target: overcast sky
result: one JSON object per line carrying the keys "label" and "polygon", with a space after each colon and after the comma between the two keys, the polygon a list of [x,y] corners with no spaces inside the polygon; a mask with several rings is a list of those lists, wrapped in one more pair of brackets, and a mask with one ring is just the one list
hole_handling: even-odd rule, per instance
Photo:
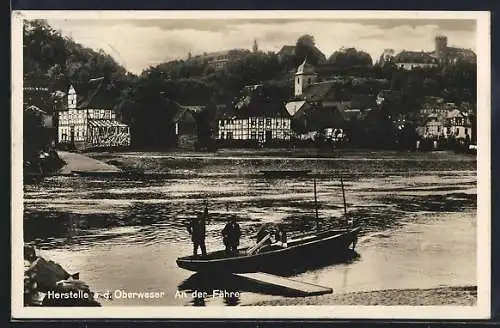
{"label": "overcast sky", "polygon": [[66,36],[70,36],[77,42],[94,49],[102,49],[112,56],[130,72],[140,74],[142,70],[166,61],[186,58],[189,52],[195,55],[200,53],[238,48],[251,49],[254,39],[258,41],[259,48],[264,51],[278,51],[284,45],[294,45],[299,35],[310,34],[314,36],[317,46],[328,57],[335,51],[342,47],[352,47],[369,52],[375,62],[385,48],[391,48],[398,52],[402,50],[431,51],[434,47],[434,37],[439,34],[448,36],[448,45],[476,50],[476,22],[472,20],[404,20],[400,19],[338,20],[283,19],[223,20],[180,20],[176,19],[120,20],[58,20],[48,19],[49,24]]}

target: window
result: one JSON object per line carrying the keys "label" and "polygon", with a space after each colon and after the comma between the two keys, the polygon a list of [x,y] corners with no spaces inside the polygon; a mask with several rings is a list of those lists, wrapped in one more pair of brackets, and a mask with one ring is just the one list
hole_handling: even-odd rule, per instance
{"label": "window", "polygon": [[251,118],[251,126],[254,127],[255,127],[256,123],[256,119],[255,118]]}
{"label": "window", "polygon": [[264,124],[263,119],[259,119],[258,125],[261,126],[263,126],[263,122]]}
{"label": "window", "polygon": [[224,120],[220,120],[220,125],[223,127],[225,125],[225,121]]}
{"label": "window", "polygon": [[468,128],[465,128],[465,135],[468,135]]}
{"label": "window", "polygon": [[251,132],[251,138],[252,140],[256,140],[257,139],[257,135],[256,132],[252,131],[254,132]]}
{"label": "window", "polygon": [[301,83],[300,82],[300,78],[298,76],[297,80],[297,84]]}
{"label": "window", "polygon": [[308,78],[308,84],[312,83],[311,82],[311,78]]}
{"label": "window", "polygon": [[221,132],[220,135],[220,137],[223,141],[224,137],[224,132]]}
{"label": "window", "polygon": [[288,123],[284,122],[282,124],[283,128],[286,128],[287,124]]}
{"label": "window", "polygon": [[230,139],[228,140],[233,139],[233,132],[227,132],[227,139]]}
{"label": "window", "polygon": [[271,120],[272,119],[268,118],[266,120],[266,126],[271,126]]}

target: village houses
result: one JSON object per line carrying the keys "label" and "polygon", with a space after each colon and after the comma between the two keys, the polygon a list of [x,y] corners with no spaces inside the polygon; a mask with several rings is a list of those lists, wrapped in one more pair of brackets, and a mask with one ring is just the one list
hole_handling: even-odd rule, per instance
{"label": "village houses", "polygon": [[98,87],[87,94],[85,99],[83,96],[79,97],[73,85],[70,85],[67,95],[67,107],[58,112],[58,144],[64,145],[78,149],[117,147],[126,147],[130,146],[130,131],[129,126],[118,121],[116,117],[116,113],[111,109],[98,105],[94,105],[93,100],[97,98],[102,86],[102,79]]}
{"label": "village houses", "polygon": [[246,49],[233,49],[229,50],[215,52],[205,53],[190,58],[195,61],[202,62],[206,62],[208,66],[212,68],[217,71],[223,69],[228,63],[236,61],[244,58],[250,54],[250,51]]}
{"label": "village houses", "polygon": [[469,104],[465,103],[458,105],[451,102],[445,102],[442,98],[432,97],[426,97],[419,114],[421,122],[417,128],[417,134],[421,139],[426,140],[454,139],[463,142],[474,143],[476,139],[475,115]]}
{"label": "village houses", "polygon": [[451,47],[448,46],[448,37],[441,35],[435,37],[434,42],[435,46],[433,51],[410,51],[404,50],[394,56],[394,50],[390,49],[386,49],[382,54],[380,64],[383,65],[387,62],[392,62],[399,68],[407,70],[412,70],[418,68],[432,68],[437,67],[440,65],[453,65],[462,62],[476,63],[476,54],[470,49]]}
{"label": "village houses", "polygon": [[328,137],[332,137],[336,134],[343,134],[343,128],[346,122],[355,119],[362,118],[369,112],[377,107],[375,96],[367,94],[357,94],[352,92],[352,88],[347,87],[347,81],[344,79],[331,79],[318,82],[321,78],[316,71],[314,66],[308,62],[306,58],[302,64],[297,68],[294,81],[294,96],[286,105],[287,112],[291,115],[298,132],[306,136],[321,131]]}
{"label": "village houses", "polygon": [[253,85],[243,88],[241,97],[231,110],[223,115],[218,121],[218,130],[217,139],[220,141],[225,141],[230,143],[235,140],[252,142],[256,142],[262,144],[273,142],[286,142],[290,140],[291,132],[291,123],[290,116],[282,105],[275,102],[270,95],[267,95],[264,85]]}

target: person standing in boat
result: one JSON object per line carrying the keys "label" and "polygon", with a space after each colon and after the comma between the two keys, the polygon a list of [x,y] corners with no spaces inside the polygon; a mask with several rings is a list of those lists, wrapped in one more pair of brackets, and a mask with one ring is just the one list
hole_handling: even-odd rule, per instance
{"label": "person standing in boat", "polygon": [[206,231],[206,221],[208,218],[208,208],[206,203],[205,208],[203,214],[198,215],[197,217],[192,219],[187,228],[189,233],[191,234],[191,238],[193,243],[193,255],[197,255],[198,248],[202,249],[201,250],[202,256],[206,256],[206,247],[205,243]]}
{"label": "person standing in boat", "polygon": [[233,254],[237,253],[237,249],[239,245],[240,235],[241,237],[241,232],[239,224],[236,222],[236,218],[232,217],[226,225],[222,231],[223,241],[227,252]]}
{"label": "person standing in boat", "polygon": [[285,248],[287,247],[287,236],[286,231],[283,226],[282,224],[278,224],[278,226],[276,236],[277,244]]}

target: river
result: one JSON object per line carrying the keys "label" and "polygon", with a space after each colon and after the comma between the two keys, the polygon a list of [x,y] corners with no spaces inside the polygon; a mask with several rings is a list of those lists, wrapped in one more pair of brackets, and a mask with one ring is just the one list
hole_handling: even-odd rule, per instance
{"label": "river", "polygon": [[[266,294],[255,288],[240,290],[225,279],[208,281],[176,266],[175,259],[193,252],[186,226],[186,217],[203,210],[203,202],[207,199],[210,216],[207,232],[207,249],[222,249],[220,231],[229,217],[236,216],[243,232],[242,245],[252,245],[251,237],[263,222],[281,222],[290,230],[303,230],[313,226],[314,218],[314,198],[312,178],[316,178],[319,215],[327,222],[335,222],[344,212],[339,176],[343,175],[348,212],[364,231],[357,248],[358,256],[349,262],[298,271],[291,276],[301,280],[330,286],[337,292],[342,292],[400,288],[423,288],[447,285],[476,285],[476,162],[474,157],[446,152],[420,153],[376,152],[351,152],[335,157],[304,156],[294,157],[251,152],[208,154],[180,153],[94,153],[92,156],[120,166],[140,168],[148,171],[173,173],[170,178],[135,180],[66,176],[49,177],[39,184],[24,186],[24,240],[36,245],[41,255],[60,263],[71,272],[80,272],[80,277],[97,291],[110,291],[116,295],[113,300],[101,300],[104,306],[127,305],[242,305],[279,296]],[[265,179],[258,171],[270,168],[313,169],[313,177],[292,179]],[[190,291],[216,288],[239,291],[239,295],[201,299],[191,297]],[[161,298],[145,299],[124,299],[115,291],[163,293]],[[188,290],[187,297],[180,297],[178,290]]]}

